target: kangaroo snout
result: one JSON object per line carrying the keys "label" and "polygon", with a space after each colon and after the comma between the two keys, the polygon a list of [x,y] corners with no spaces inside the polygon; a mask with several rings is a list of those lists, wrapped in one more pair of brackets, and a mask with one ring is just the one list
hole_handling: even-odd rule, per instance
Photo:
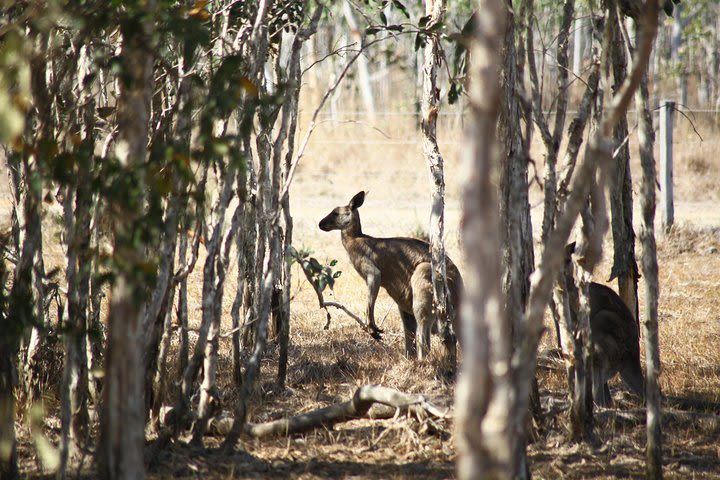
{"label": "kangaroo snout", "polygon": [[328,218],[326,217],[319,222],[319,228],[323,231],[330,231],[333,229],[332,228],[329,224]]}

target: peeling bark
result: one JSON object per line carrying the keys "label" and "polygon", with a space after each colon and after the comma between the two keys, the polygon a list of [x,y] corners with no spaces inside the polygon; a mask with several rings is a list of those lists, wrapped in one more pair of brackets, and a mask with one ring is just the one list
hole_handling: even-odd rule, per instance
{"label": "peeling bark", "polygon": [[[431,262],[432,266],[431,273],[432,278],[434,309],[443,343],[444,351],[443,363],[448,375],[454,376],[457,360],[456,334],[453,330],[451,319],[455,313],[450,311],[453,307],[448,300],[449,294],[446,271],[446,258],[444,241],[445,205],[445,192],[444,163],[437,140],[437,119],[440,108],[440,90],[437,85],[437,69],[441,64],[443,56],[439,35],[429,35],[426,41],[423,70],[422,120],[421,125],[424,154],[429,170],[432,204],[429,225]],[[443,23],[446,5],[446,0],[425,0],[425,13],[429,16],[428,25]]]}

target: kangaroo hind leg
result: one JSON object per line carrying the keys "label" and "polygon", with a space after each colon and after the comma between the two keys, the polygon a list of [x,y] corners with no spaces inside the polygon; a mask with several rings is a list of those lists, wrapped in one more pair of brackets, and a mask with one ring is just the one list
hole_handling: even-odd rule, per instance
{"label": "kangaroo hind leg", "polygon": [[433,309],[433,299],[431,273],[431,267],[430,263],[422,263],[416,267],[411,279],[412,295],[413,293],[412,302],[413,313],[417,321],[417,344],[418,342],[417,357],[420,361],[426,358],[430,351],[431,341],[431,331],[435,322],[435,317]]}
{"label": "kangaroo hind leg", "polygon": [[417,321],[413,314],[400,310],[400,315],[403,323],[405,340],[405,346],[406,356],[409,358],[416,358],[417,354],[416,339]]}

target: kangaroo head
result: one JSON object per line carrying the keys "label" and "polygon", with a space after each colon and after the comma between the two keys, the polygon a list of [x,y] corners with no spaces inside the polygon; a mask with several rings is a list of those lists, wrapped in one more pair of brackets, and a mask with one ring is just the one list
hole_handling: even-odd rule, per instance
{"label": "kangaroo head", "polygon": [[335,208],[324,218],[319,222],[319,228],[324,231],[340,230],[344,230],[354,225],[359,227],[360,221],[357,209],[363,204],[365,196],[365,192],[361,191],[354,196],[346,206],[340,206]]}

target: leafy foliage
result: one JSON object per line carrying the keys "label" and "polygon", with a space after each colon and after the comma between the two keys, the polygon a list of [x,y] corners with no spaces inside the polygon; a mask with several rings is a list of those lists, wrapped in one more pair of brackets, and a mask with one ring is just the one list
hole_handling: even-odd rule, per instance
{"label": "leafy foliage", "polygon": [[326,265],[321,264],[316,258],[311,256],[312,251],[305,249],[298,250],[291,245],[286,252],[286,261],[291,265],[297,262],[302,269],[308,281],[313,287],[322,304],[322,294],[326,287],[333,290],[335,279],[339,278],[342,272],[338,271],[333,272],[332,268],[337,264],[337,260],[333,259]]}

